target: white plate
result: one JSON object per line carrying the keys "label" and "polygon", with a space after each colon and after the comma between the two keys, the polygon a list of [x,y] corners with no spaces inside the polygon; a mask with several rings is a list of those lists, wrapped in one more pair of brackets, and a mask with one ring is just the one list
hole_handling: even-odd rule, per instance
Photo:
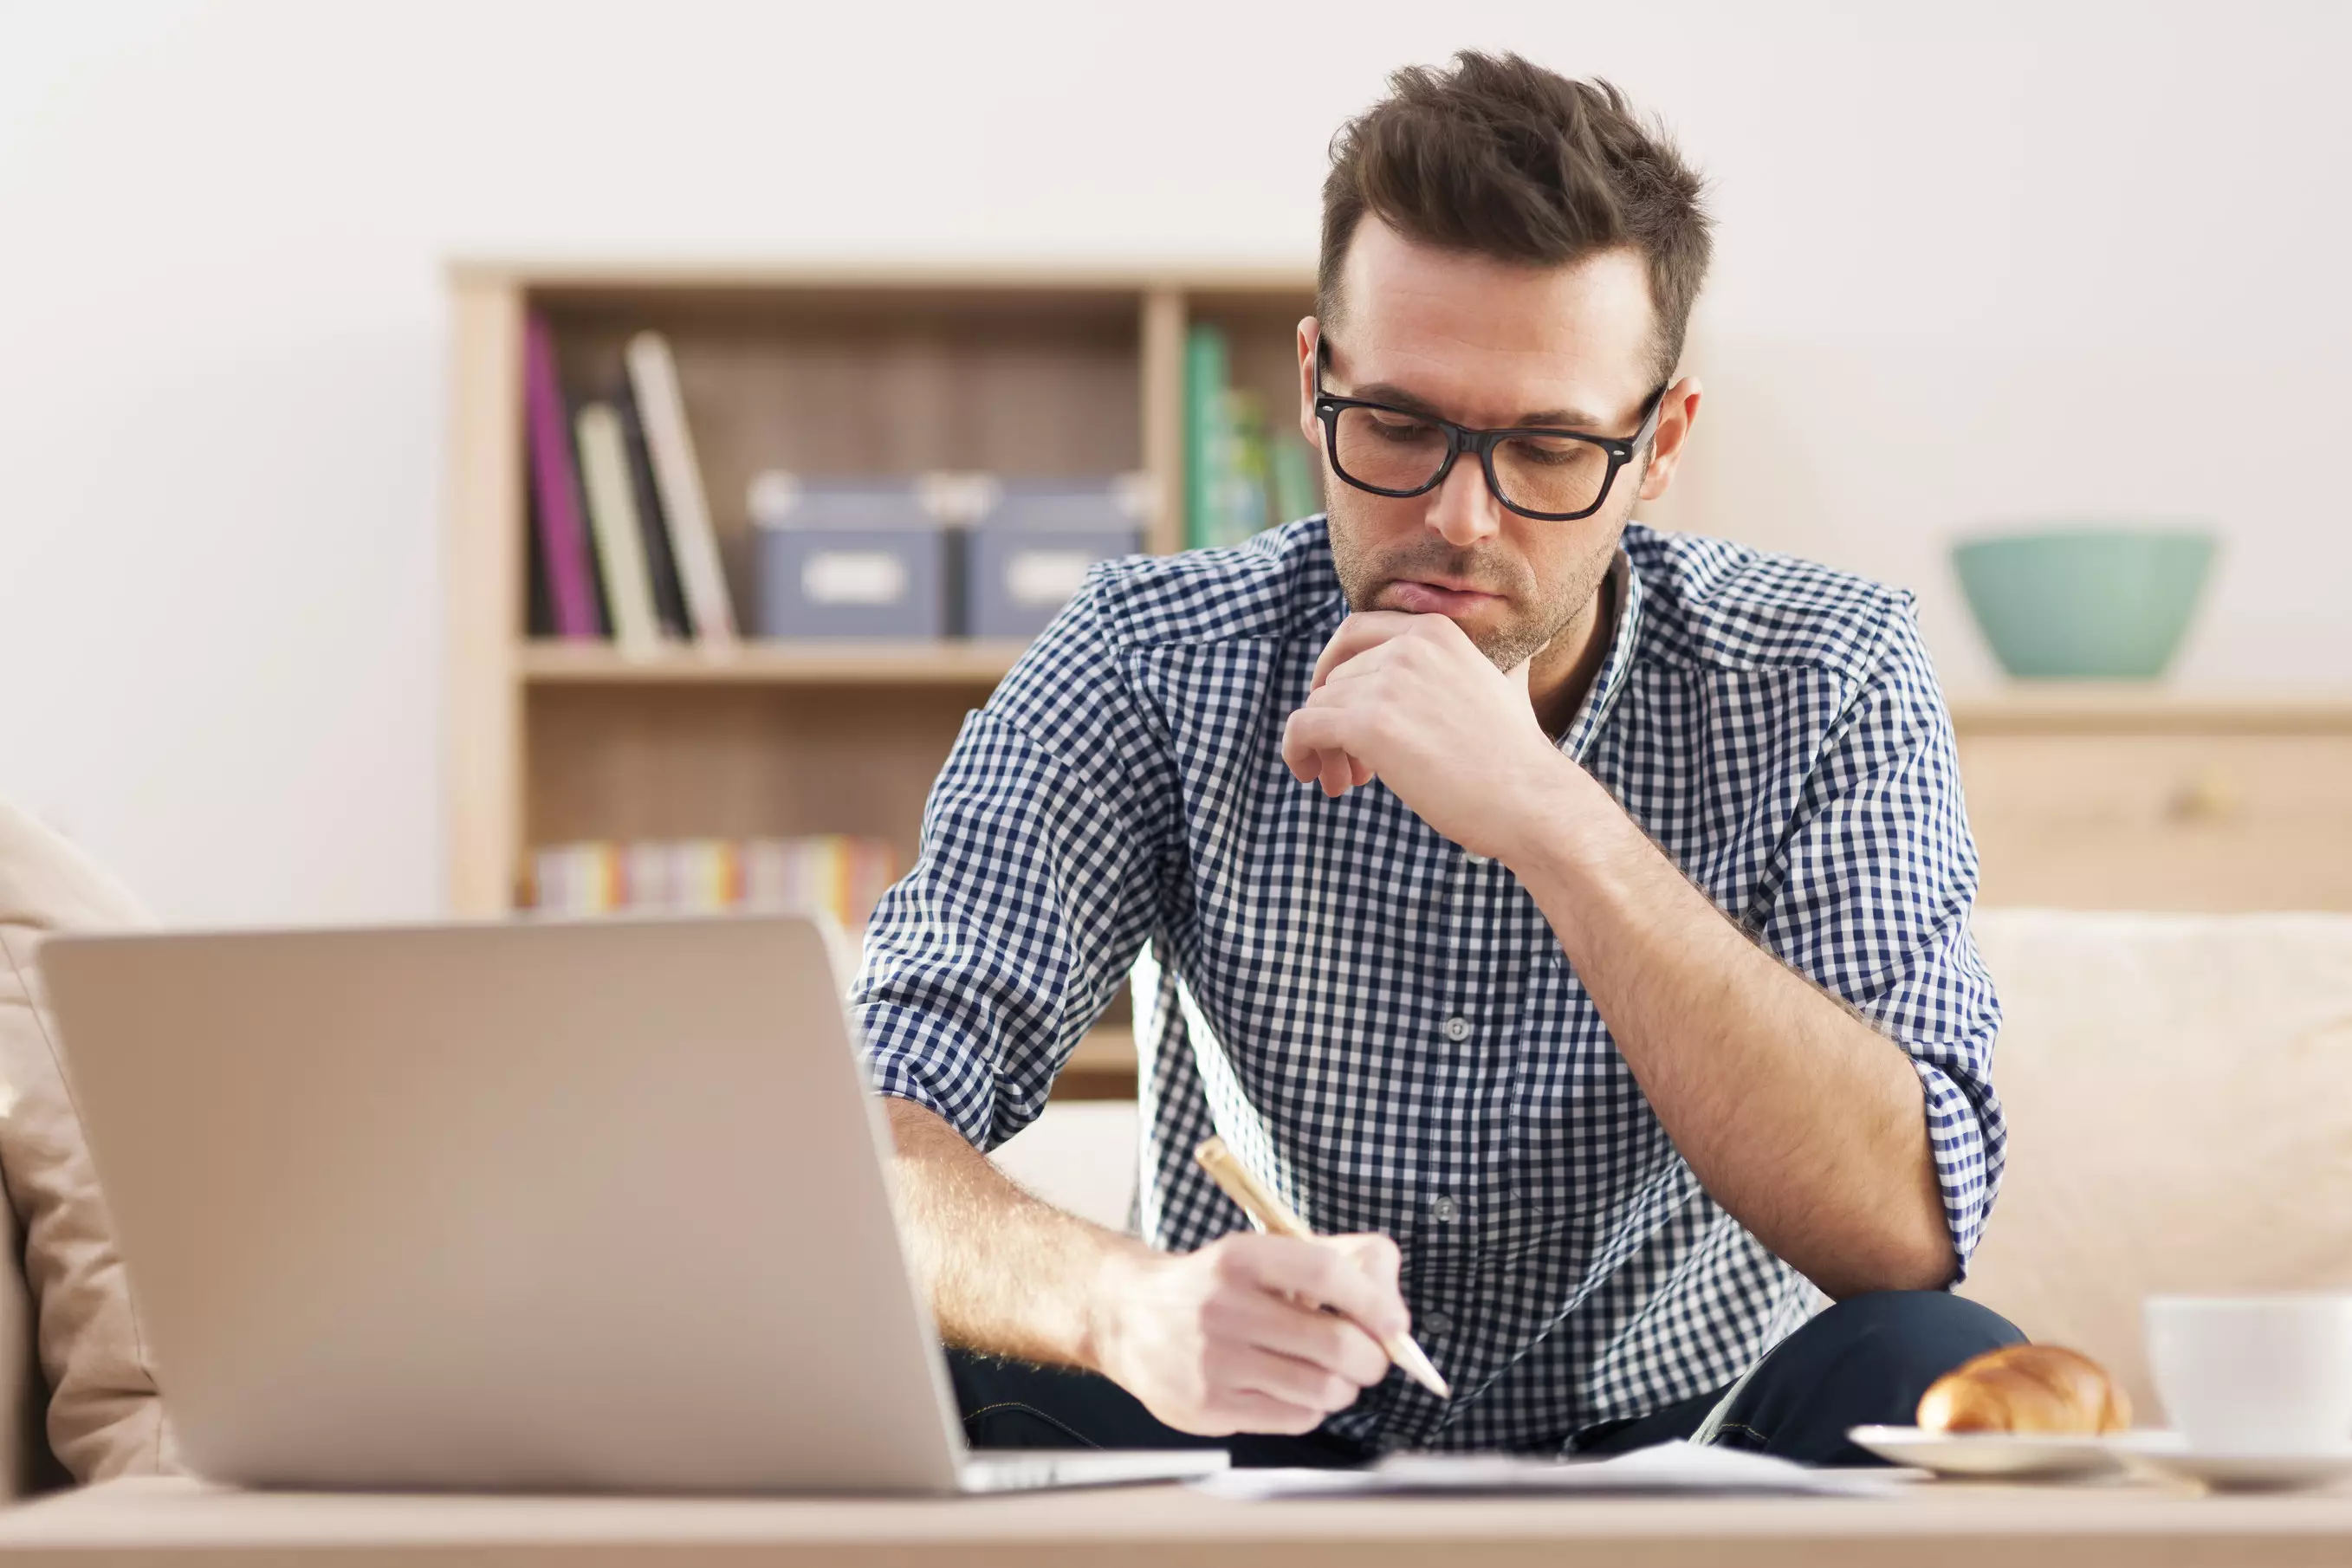
{"label": "white plate", "polygon": [[2189,1480],[2216,1490],[2291,1490],[2323,1486],[2352,1475],[2352,1441],[2326,1450],[2278,1454],[2191,1452],[2177,1432],[2146,1431],[2119,1435],[2107,1440],[2114,1452],[2136,1468],[2169,1479]]}
{"label": "white plate", "polygon": [[1950,1434],[1910,1426],[1863,1426],[1849,1430],[1849,1439],[1881,1458],[1948,1478],[2015,1479],[2075,1478],[2111,1473],[2119,1467],[2105,1440],[2098,1437],[1980,1433]]}

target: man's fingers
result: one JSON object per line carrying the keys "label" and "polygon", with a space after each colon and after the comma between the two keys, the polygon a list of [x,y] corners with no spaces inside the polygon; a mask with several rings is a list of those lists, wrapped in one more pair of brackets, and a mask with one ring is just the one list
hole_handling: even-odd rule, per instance
{"label": "man's fingers", "polygon": [[1308,783],[1319,778],[1321,771],[1321,752],[1318,748],[1303,742],[1298,734],[1297,714],[1294,713],[1285,725],[1281,754],[1287,768],[1300,783]]}
{"label": "man's fingers", "polygon": [[1334,1247],[1318,1246],[1320,1260],[1302,1291],[1318,1305],[1327,1306],[1352,1319],[1379,1340],[1407,1331],[1410,1320],[1393,1279],[1377,1280],[1350,1254]]}
{"label": "man's fingers", "polygon": [[1319,687],[1330,671],[1355,656],[1408,632],[1423,617],[1393,611],[1367,611],[1350,615],[1342,623],[1319,655],[1311,685]]}
{"label": "man's fingers", "polygon": [[1388,1236],[1377,1233],[1354,1233],[1323,1238],[1326,1244],[1340,1251],[1377,1282],[1392,1289],[1396,1288],[1401,1269],[1401,1252],[1396,1243]]}
{"label": "man's fingers", "polygon": [[1336,797],[1349,788],[1370,784],[1378,775],[1378,768],[1363,752],[1370,735],[1370,727],[1380,716],[1378,708],[1351,707],[1345,700],[1337,699],[1296,710],[1286,721],[1281,754],[1293,775],[1301,783],[1320,783],[1328,795]]}
{"label": "man's fingers", "polygon": [[1302,782],[1319,776],[1319,753],[1327,752],[1355,752],[1350,742],[1360,739],[1363,729],[1360,712],[1338,704],[1319,704],[1295,710],[1285,723],[1284,758]]}
{"label": "man's fingers", "polygon": [[1298,1298],[1312,1306],[1328,1307],[1351,1319],[1377,1339],[1404,1331],[1410,1320],[1394,1282],[1377,1280],[1349,1252],[1321,1238],[1307,1240],[1268,1237],[1258,1246],[1234,1253],[1235,1266],[1247,1273],[1254,1283],[1276,1294]]}
{"label": "man's fingers", "polygon": [[1281,1400],[1252,1389],[1234,1389],[1219,1398],[1213,1409],[1223,1432],[1239,1432],[1301,1435],[1317,1429],[1327,1412]]}
{"label": "man's fingers", "polygon": [[1328,796],[1336,797],[1350,788],[1369,784],[1376,775],[1371,766],[1343,750],[1293,749],[1286,742],[1284,750],[1286,763],[1300,783],[1319,783]]}
{"label": "man's fingers", "polygon": [[1322,787],[1328,797],[1336,798],[1346,792],[1353,784],[1353,764],[1346,752],[1327,751],[1320,753]]}
{"label": "man's fingers", "polygon": [[1408,643],[1403,637],[1393,637],[1381,643],[1366,647],[1333,667],[1311,685],[1309,698],[1339,685],[1360,680],[1378,673],[1394,661],[1396,649]]}
{"label": "man's fingers", "polygon": [[1360,1396],[1361,1385],[1332,1370],[1252,1344],[1229,1342],[1212,1351],[1207,1368],[1213,1387],[1222,1392],[1253,1392],[1288,1405],[1312,1411],[1317,1417],[1349,1407]]}
{"label": "man's fingers", "polygon": [[1233,1293],[1221,1306],[1216,1328],[1219,1334],[1241,1338],[1261,1348],[1339,1375],[1356,1387],[1369,1387],[1383,1380],[1390,1367],[1387,1354],[1361,1327],[1344,1316],[1301,1307],[1260,1291]]}
{"label": "man's fingers", "polygon": [[1295,777],[1302,783],[1311,783],[1328,777],[1327,760],[1328,756],[1353,757],[1346,734],[1354,731],[1356,722],[1342,707],[1300,708],[1286,722],[1281,756]]}

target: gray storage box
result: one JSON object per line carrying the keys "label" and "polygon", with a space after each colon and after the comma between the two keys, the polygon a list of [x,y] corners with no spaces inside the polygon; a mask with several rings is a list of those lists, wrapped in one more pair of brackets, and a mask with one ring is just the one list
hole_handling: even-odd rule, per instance
{"label": "gray storage box", "polygon": [[956,596],[952,531],[938,516],[914,481],[799,481],[770,473],[754,482],[751,508],[757,528],[758,632],[768,637],[937,637],[950,635]]}
{"label": "gray storage box", "polygon": [[1082,584],[1088,565],[1141,551],[1149,492],[1132,478],[1114,481],[1009,481],[971,530],[966,622],[972,637],[1030,639],[1044,630]]}

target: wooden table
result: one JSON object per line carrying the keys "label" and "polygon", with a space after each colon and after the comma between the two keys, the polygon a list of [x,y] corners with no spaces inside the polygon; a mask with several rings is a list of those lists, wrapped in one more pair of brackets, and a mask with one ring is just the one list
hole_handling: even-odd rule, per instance
{"label": "wooden table", "polygon": [[2230,1564],[2258,1568],[2352,1563],[2352,1494],[2214,1498],[2129,1484],[2044,1489],[1927,1484],[1895,1499],[1470,1500],[1226,1502],[1172,1486],[947,1500],[772,1500],[241,1494],[176,1480],[142,1479],[45,1499],[0,1515],[0,1553],[14,1561],[76,1565],[310,1562],[340,1568],[431,1561],[484,1565],[766,1563],[865,1568],[1052,1568],[1199,1563],[1223,1568],[1392,1568],[1397,1565],[1647,1568],[1710,1562],[1759,1568],[1897,1564],[1899,1568]]}

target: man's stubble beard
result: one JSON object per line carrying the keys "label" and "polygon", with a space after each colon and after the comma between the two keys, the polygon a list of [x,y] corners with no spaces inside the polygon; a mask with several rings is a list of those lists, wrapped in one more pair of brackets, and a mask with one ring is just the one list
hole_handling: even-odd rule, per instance
{"label": "man's stubble beard", "polygon": [[1603,545],[1572,565],[1567,581],[1546,597],[1524,563],[1474,550],[1458,549],[1425,531],[1411,544],[1376,554],[1362,546],[1360,520],[1351,517],[1357,499],[1335,480],[1326,514],[1335,566],[1351,611],[1365,610],[1379,589],[1398,579],[1440,576],[1468,582],[1477,589],[1503,595],[1515,612],[1502,626],[1470,633],[1475,647],[1499,669],[1509,671],[1536,656],[1570,628],[1594,599],[1616,553],[1624,518],[1605,533]]}

